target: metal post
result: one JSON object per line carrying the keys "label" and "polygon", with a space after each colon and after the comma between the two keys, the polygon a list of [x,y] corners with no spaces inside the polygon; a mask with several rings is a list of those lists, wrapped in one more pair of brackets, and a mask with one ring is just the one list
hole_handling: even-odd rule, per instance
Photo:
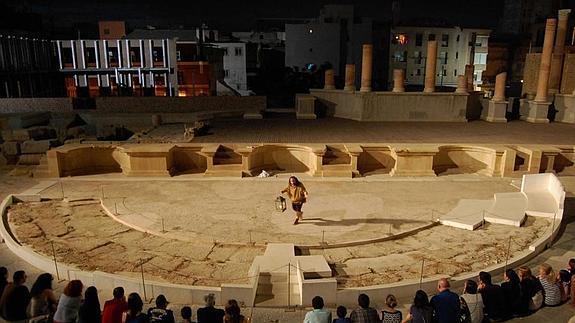
{"label": "metal post", "polygon": [[165,231],[164,218],[161,218],[162,232],[167,232]]}
{"label": "metal post", "polygon": [[62,197],[63,200],[65,197],[64,190],[62,181],[60,179],[59,183],[60,181],[60,185]]}
{"label": "metal post", "polygon": [[507,251],[505,263],[504,270],[505,271],[507,270],[508,260],[510,255],[510,251],[512,239],[512,237],[509,237],[509,239]]}
{"label": "metal post", "polygon": [[424,258],[422,259],[420,275],[419,288],[421,291],[422,287],[422,283],[424,268],[424,264],[425,260]]}
{"label": "metal post", "polygon": [[391,237],[392,233],[392,225],[390,222],[389,227],[389,233],[388,233]]}
{"label": "metal post", "polygon": [[103,201],[105,197],[104,194],[104,188],[102,184],[101,189],[101,193],[102,199]]}
{"label": "metal post", "polygon": [[325,245],[325,230],[322,230],[322,240],[321,244],[324,245]]}
{"label": "metal post", "polygon": [[251,246],[252,242],[252,234],[251,230],[248,231],[249,235],[249,243]]}
{"label": "metal post", "polygon": [[56,254],[56,253],[53,241],[50,241],[53,253],[53,257],[56,273],[57,279],[60,280],[59,272],[57,263]]}
{"label": "metal post", "polygon": [[141,275],[143,287],[144,300],[147,300],[147,297],[145,285],[144,273],[143,266],[143,260],[141,259],[140,258]]}
{"label": "metal post", "polygon": [[291,271],[291,262],[288,262],[288,267],[287,288],[287,304],[288,310],[290,307],[290,303],[291,305],[290,298],[290,289],[291,283],[290,279]]}
{"label": "metal post", "polygon": [[117,203],[115,201],[114,204],[115,215],[118,215],[117,207]]}

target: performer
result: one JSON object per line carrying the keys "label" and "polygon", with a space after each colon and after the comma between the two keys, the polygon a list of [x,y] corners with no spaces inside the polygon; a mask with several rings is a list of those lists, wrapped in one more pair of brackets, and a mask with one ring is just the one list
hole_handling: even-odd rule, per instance
{"label": "performer", "polygon": [[305,203],[308,196],[308,192],[306,190],[304,186],[295,176],[291,176],[288,181],[288,185],[285,189],[281,191],[282,194],[286,192],[288,196],[292,203],[292,208],[296,214],[296,218],[293,224],[296,225],[303,220],[303,214],[302,209],[303,203]]}

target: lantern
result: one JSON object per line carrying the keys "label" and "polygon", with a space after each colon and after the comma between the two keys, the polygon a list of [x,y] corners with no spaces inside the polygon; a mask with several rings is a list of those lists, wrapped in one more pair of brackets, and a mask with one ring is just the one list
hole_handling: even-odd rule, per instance
{"label": "lantern", "polygon": [[286,199],[281,196],[278,196],[275,201],[275,207],[276,211],[283,212],[287,209]]}

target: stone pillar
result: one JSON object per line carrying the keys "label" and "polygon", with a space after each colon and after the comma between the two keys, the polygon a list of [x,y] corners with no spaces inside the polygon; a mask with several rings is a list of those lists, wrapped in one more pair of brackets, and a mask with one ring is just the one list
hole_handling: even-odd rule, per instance
{"label": "stone pillar", "polygon": [[543,50],[541,57],[541,61],[539,71],[539,76],[537,86],[537,92],[536,96],[534,100],[537,102],[548,102],[548,87],[550,68],[555,31],[557,23],[556,19],[547,19],[545,31],[545,35],[544,39]]}
{"label": "stone pillar", "polygon": [[344,90],[347,91],[354,91],[356,90],[355,85],[355,64],[346,64],[345,71],[345,83]]}
{"label": "stone pillar", "polygon": [[394,79],[394,84],[392,92],[405,92],[404,82],[405,80],[405,71],[402,69],[394,69],[393,73]]}
{"label": "stone pillar", "polygon": [[495,94],[492,99],[489,103],[487,112],[485,118],[486,121],[493,122],[507,122],[506,116],[506,112],[508,103],[505,99],[505,90],[506,76],[506,72],[502,72],[504,73],[499,73],[496,77],[495,90]]}
{"label": "stone pillar", "polygon": [[361,85],[360,92],[371,92],[372,88],[371,86],[372,80],[372,67],[373,45],[371,44],[363,44],[362,66]]}
{"label": "stone pillar", "polygon": [[563,70],[564,50],[568,24],[568,20],[571,9],[564,9],[558,11],[558,19],[557,30],[551,63],[551,67],[549,85],[551,92],[555,93],[559,93],[561,85],[562,74]]}
{"label": "stone pillar", "polygon": [[435,91],[436,70],[437,58],[437,42],[434,40],[429,40],[427,48],[427,56],[426,63],[424,93],[431,93]]}
{"label": "stone pillar", "polygon": [[327,69],[325,72],[324,89],[329,90],[335,89],[334,72],[334,70],[332,69]]}
{"label": "stone pillar", "polygon": [[472,92],[475,90],[474,85],[474,79],[473,81],[474,73],[474,65],[467,64],[465,67],[465,74],[466,84],[468,92]]}
{"label": "stone pillar", "polygon": [[495,87],[495,92],[493,97],[492,100],[497,102],[504,101],[505,101],[505,88],[507,72],[505,72],[497,74],[496,78]]}
{"label": "stone pillar", "polygon": [[467,81],[465,76],[463,75],[458,75],[457,80],[457,87],[455,91],[455,93],[460,93],[464,94],[468,93],[467,88]]}

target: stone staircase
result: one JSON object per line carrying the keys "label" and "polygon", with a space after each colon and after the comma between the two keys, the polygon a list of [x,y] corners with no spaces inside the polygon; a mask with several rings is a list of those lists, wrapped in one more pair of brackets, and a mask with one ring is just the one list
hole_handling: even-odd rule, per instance
{"label": "stone staircase", "polygon": [[50,177],[50,175],[48,165],[48,160],[46,154],[45,154],[40,158],[40,162],[39,165],[37,165],[33,171],[33,177],[36,178],[46,178]]}
{"label": "stone staircase", "polygon": [[290,276],[288,285],[287,269],[282,272],[266,273],[261,273],[256,294],[255,303],[255,307],[282,307],[300,305],[300,295],[297,277],[293,269]]}

